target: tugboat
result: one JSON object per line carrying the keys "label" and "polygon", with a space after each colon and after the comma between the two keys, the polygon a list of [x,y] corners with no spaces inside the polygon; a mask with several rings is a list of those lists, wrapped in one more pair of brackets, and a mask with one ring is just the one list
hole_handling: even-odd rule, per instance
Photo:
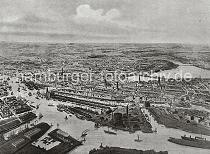
{"label": "tugboat", "polygon": [[109,130],[109,128],[108,126],[108,130],[104,130],[105,133],[112,135],[116,135],[118,134],[114,132]]}
{"label": "tugboat", "polygon": [[138,139],[133,140],[136,142],[142,142],[142,139],[141,141],[139,135],[137,135]]}
{"label": "tugboat", "polygon": [[81,137],[86,137],[87,135],[87,133],[82,133]]}
{"label": "tugboat", "polygon": [[186,135],[182,136],[181,135],[181,139],[171,137],[167,140],[170,142],[181,145],[193,147],[205,149],[210,149],[210,141],[206,140],[206,138],[198,137],[193,138],[190,136],[191,137],[186,137]]}

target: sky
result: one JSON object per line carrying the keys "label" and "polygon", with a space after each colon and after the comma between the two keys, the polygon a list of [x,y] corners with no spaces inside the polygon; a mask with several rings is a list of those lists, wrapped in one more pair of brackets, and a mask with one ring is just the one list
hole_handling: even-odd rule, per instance
{"label": "sky", "polygon": [[0,41],[6,41],[53,42],[87,42],[118,43],[122,42],[135,43],[187,43],[210,44],[210,0],[0,0]]}

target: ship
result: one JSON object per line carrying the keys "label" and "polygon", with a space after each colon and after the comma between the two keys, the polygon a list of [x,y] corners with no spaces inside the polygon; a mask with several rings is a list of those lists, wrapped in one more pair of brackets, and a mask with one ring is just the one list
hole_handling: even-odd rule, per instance
{"label": "ship", "polygon": [[90,130],[86,129],[87,130],[83,131],[81,137],[86,137],[87,136],[87,132]]}
{"label": "ship", "polygon": [[155,133],[157,133],[157,128],[156,128],[152,131]]}
{"label": "ship", "polygon": [[86,137],[87,135],[87,133],[84,133],[80,136],[82,137]]}
{"label": "ship", "polygon": [[36,107],[36,109],[39,109],[40,104],[37,104]]}
{"label": "ship", "polygon": [[133,141],[138,142],[142,142],[142,139],[141,141],[139,135],[137,135],[138,138]]}
{"label": "ship", "polygon": [[206,138],[198,137],[192,138],[194,137],[181,136],[181,139],[171,137],[167,140],[170,142],[181,145],[186,146],[194,147],[199,148],[206,149],[210,149],[210,141],[206,140]]}
{"label": "ship", "polygon": [[116,135],[118,134],[114,132],[109,130],[109,128],[108,126],[108,130],[104,130],[105,133],[112,135]]}
{"label": "ship", "polygon": [[49,102],[48,106],[54,106],[54,104],[50,103]]}
{"label": "ship", "polygon": [[39,114],[39,118],[40,120],[43,116],[40,112]]}
{"label": "ship", "polygon": [[39,97],[37,96],[34,98],[39,99]]}
{"label": "ship", "polygon": [[95,123],[95,128],[99,128],[99,126],[100,128],[99,123]]}

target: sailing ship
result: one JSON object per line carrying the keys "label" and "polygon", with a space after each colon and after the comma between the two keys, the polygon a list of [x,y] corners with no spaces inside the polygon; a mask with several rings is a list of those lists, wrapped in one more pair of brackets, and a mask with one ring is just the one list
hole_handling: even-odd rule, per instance
{"label": "sailing ship", "polygon": [[90,130],[86,129],[87,130],[83,131],[81,137],[86,137],[87,136],[87,132]]}
{"label": "sailing ship", "polygon": [[137,135],[137,139],[133,140],[136,142],[141,142],[142,140],[141,141],[139,135]]}

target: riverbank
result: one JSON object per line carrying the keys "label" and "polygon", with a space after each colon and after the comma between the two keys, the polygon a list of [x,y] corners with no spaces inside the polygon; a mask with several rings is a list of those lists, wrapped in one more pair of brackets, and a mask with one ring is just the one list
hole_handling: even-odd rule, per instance
{"label": "riverbank", "polygon": [[173,115],[168,113],[163,109],[155,107],[151,107],[153,108],[148,108],[149,112],[151,113],[154,118],[158,123],[163,125],[168,128],[173,128],[182,130],[188,132],[197,134],[201,134],[205,135],[210,136],[210,129],[198,123],[187,121],[184,120],[176,117]]}

